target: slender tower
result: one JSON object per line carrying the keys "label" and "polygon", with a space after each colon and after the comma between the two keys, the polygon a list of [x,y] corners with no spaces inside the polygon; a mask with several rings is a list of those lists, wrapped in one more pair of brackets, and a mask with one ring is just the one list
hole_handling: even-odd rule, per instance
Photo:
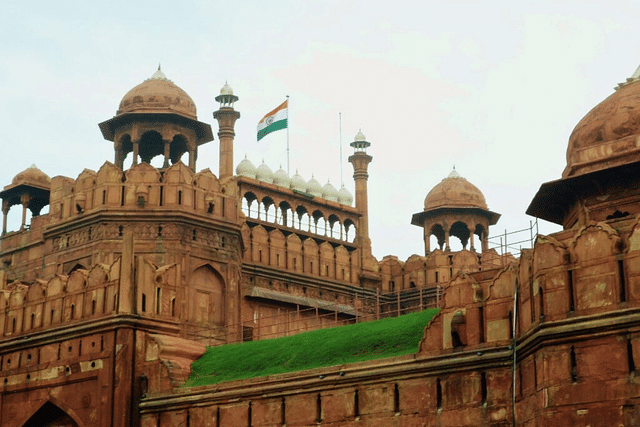
{"label": "slender tower", "polygon": [[233,94],[232,89],[226,82],[216,99],[220,104],[219,109],[213,113],[213,117],[218,121],[219,127],[218,135],[220,142],[219,169],[219,178],[222,180],[233,176],[233,143],[235,135],[234,126],[236,121],[240,116],[240,112],[234,111],[234,104],[239,98]]}
{"label": "slender tower", "polygon": [[362,215],[357,232],[357,240],[358,244],[361,249],[361,257],[360,264],[363,269],[367,269],[367,261],[372,258],[371,241],[369,236],[368,215],[368,192],[367,188],[368,172],[368,165],[372,160],[372,156],[368,155],[366,150],[371,144],[366,139],[363,133],[360,130],[350,144],[354,149],[354,154],[347,159],[353,164],[354,171],[355,191],[355,198],[356,208]]}

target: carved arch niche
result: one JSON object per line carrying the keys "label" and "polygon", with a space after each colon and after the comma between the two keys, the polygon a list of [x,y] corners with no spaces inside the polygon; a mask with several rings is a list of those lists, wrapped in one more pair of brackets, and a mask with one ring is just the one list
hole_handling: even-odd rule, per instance
{"label": "carved arch niche", "polygon": [[529,310],[531,322],[555,320],[563,318],[570,309],[574,291],[570,282],[573,273],[569,273],[571,266],[567,265],[569,258],[569,253],[565,244],[550,236],[539,235],[536,240],[533,251],[532,272],[531,280],[529,284]]}
{"label": "carved arch niche", "polygon": [[225,315],[225,300],[224,291],[225,287],[223,278],[211,265],[206,264],[192,271],[189,281],[189,294],[190,298],[189,311],[189,319],[197,324],[201,324],[221,326],[224,325]]}
{"label": "carved arch niche", "polygon": [[619,275],[621,270],[617,260],[622,251],[623,242],[617,231],[605,223],[598,223],[589,225],[580,229],[568,245],[574,270],[570,272],[568,284],[573,290],[572,310],[582,310],[599,311],[619,300]]}

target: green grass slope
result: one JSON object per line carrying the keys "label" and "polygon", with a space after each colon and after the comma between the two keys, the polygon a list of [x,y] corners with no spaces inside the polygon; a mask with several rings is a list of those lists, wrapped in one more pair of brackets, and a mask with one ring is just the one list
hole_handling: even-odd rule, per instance
{"label": "green grass slope", "polygon": [[394,356],[416,353],[425,327],[439,309],[430,309],[420,312],[381,320],[307,332],[287,337],[213,347],[209,347],[203,356],[192,364],[191,377],[184,386],[190,387],[214,384],[228,381],[290,372]]}

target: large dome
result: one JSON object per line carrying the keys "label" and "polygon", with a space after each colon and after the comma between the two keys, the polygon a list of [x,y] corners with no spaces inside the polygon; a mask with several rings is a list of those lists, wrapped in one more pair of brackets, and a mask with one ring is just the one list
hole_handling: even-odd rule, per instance
{"label": "large dome", "polygon": [[174,113],[195,120],[197,115],[195,104],[192,99],[186,92],[169,80],[159,68],[152,77],[146,80],[132,89],[125,95],[120,103],[116,116],[128,113]]}
{"label": "large dome", "polygon": [[478,188],[459,175],[454,169],[450,175],[434,187],[427,195],[424,201],[424,210],[429,211],[441,208],[479,208],[484,210],[488,210],[484,195]]}
{"label": "large dome", "polygon": [[604,169],[640,160],[640,148],[637,140],[640,133],[640,81],[636,78],[631,78],[628,83],[619,85],[618,90],[596,106],[577,124],[570,137],[567,152],[567,166],[562,174],[564,178]]}

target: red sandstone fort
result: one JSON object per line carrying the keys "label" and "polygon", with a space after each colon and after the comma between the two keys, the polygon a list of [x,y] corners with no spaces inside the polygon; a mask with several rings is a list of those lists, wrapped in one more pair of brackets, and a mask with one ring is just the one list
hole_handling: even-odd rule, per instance
{"label": "red sandstone fort", "polygon": [[[220,161],[218,173],[196,167],[199,147],[214,140],[211,125],[198,121],[193,100],[159,70],[124,96],[114,117],[99,124],[103,137],[114,144],[114,159],[96,171],[85,169],[77,178],[51,177],[33,166],[19,173],[1,192],[3,220],[0,242],[0,426],[112,426],[116,427],[241,426],[633,426],[640,425],[640,385],[636,367],[640,365],[640,80],[638,71],[582,119],[569,138],[566,168],[558,180],[543,184],[527,210],[530,215],[561,225],[564,230],[549,236],[540,235],[516,257],[490,248],[488,234],[501,215],[489,210],[482,192],[454,171],[426,194],[424,207],[410,222],[422,228],[426,254],[402,261],[390,255],[379,261],[372,256],[368,227],[367,186],[370,144],[360,131],[351,144],[356,194],[263,165],[244,159],[232,170],[238,98],[227,84],[216,99]],[[441,309],[426,327],[417,354],[193,388],[179,388],[189,376],[191,363],[209,346],[265,339],[421,310],[430,306]],[[9,210],[22,209],[20,229],[8,230]],[[463,250],[451,251],[451,238],[460,239]],[[163,167],[150,166],[155,156],[162,156]]]}

